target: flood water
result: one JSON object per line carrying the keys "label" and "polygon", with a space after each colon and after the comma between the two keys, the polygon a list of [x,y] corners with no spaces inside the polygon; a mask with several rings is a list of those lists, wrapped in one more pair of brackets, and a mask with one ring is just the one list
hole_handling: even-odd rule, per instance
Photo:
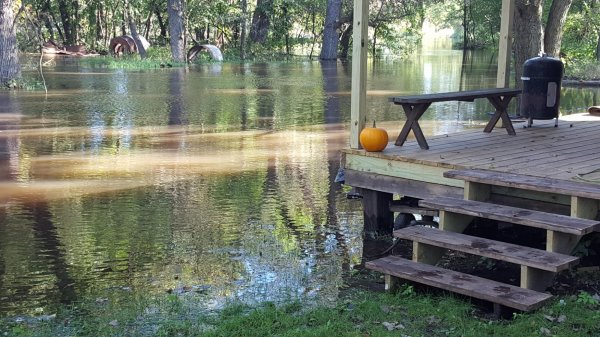
{"label": "flood water", "polygon": [[[350,64],[313,62],[225,64],[205,64],[183,69],[119,70],[89,67],[75,59],[58,59],[43,69],[49,92],[0,92],[0,316],[52,314],[60,304],[103,291],[129,291],[147,294],[170,292],[195,298],[201,308],[212,309],[234,300],[250,303],[296,299],[323,302],[335,301],[344,275],[362,260],[362,214],[360,202],[346,199],[346,190],[333,181],[339,166],[339,150],[347,146],[350,111]],[[368,72],[368,120],[374,119],[396,136],[403,118],[400,108],[389,104],[387,97],[402,94],[449,91],[493,87],[495,83],[495,57],[487,52],[464,55],[459,51],[445,50],[425,53],[405,61],[371,63]],[[441,134],[485,125],[492,107],[482,100],[471,103],[440,103],[430,107],[422,122],[426,134]],[[587,106],[597,104],[598,89],[563,88],[561,113],[583,112]]]}

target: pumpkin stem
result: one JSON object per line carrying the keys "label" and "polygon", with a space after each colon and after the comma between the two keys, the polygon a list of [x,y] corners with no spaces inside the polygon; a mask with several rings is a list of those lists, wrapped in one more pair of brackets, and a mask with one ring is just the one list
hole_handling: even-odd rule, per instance
{"label": "pumpkin stem", "polygon": [[376,123],[374,119],[373,122],[373,128],[376,128]]}

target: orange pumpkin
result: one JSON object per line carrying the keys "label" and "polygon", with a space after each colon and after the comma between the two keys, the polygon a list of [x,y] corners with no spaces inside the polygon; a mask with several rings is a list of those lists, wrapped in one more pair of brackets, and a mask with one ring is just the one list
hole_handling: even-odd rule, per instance
{"label": "orange pumpkin", "polygon": [[359,140],[361,145],[366,151],[373,152],[378,152],[384,150],[388,143],[388,132],[381,128],[377,128],[374,120],[372,128],[367,127],[362,130],[359,136]]}

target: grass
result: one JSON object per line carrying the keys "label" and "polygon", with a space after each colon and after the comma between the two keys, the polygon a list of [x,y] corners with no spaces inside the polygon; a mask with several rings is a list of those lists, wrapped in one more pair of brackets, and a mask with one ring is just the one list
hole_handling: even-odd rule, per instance
{"label": "grass", "polygon": [[583,292],[579,295],[560,298],[533,313],[518,313],[507,319],[496,319],[482,313],[466,300],[445,294],[432,294],[417,292],[410,286],[405,286],[401,291],[391,294],[356,289],[347,291],[338,304],[332,307],[312,307],[293,302],[281,305],[267,303],[257,307],[250,307],[240,304],[231,304],[218,313],[202,312],[196,305],[200,299],[166,294],[158,297],[144,298],[130,294],[92,299],[62,308],[55,316],[48,316],[24,318],[7,318],[0,320],[0,336],[204,336],[208,337],[255,336],[280,336],[284,337],[301,336],[408,336],[413,337],[458,336],[471,337],[494,336],[600,336],[600,305],[595,297]]}

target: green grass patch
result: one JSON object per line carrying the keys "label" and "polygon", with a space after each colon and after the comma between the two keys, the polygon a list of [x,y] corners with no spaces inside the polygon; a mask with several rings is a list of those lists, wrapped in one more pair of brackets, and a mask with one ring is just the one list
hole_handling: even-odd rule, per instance
{"label": "green grass patch", "polygon": [[446,295],[418,293],[410,287],[404,287],[400,292],[390,294],[350,289],[334,307],[314,307],[295,302],[279,305],[266,303],[256,308],[234,303],[217,312],[206,312],[199,309],[202,302],[202,296],[189,296],[162,295],[155,297],[140,297],[127,293],[115,294],[111,297],[100,297],[65,307],[54,315],[23,318],[5,318],[0,321],[0,336],[198,336],[215,337],[246,336],[250,337],[281,336],[285,337],[300,336],[409,336],[413,337],[458,336],[470,337],[497,336],[600,336],[600,307],[597,300],[589,294],[559,298],[534,313],[518,313],[507,319],[497,319],[483,313],[465,299]]}

